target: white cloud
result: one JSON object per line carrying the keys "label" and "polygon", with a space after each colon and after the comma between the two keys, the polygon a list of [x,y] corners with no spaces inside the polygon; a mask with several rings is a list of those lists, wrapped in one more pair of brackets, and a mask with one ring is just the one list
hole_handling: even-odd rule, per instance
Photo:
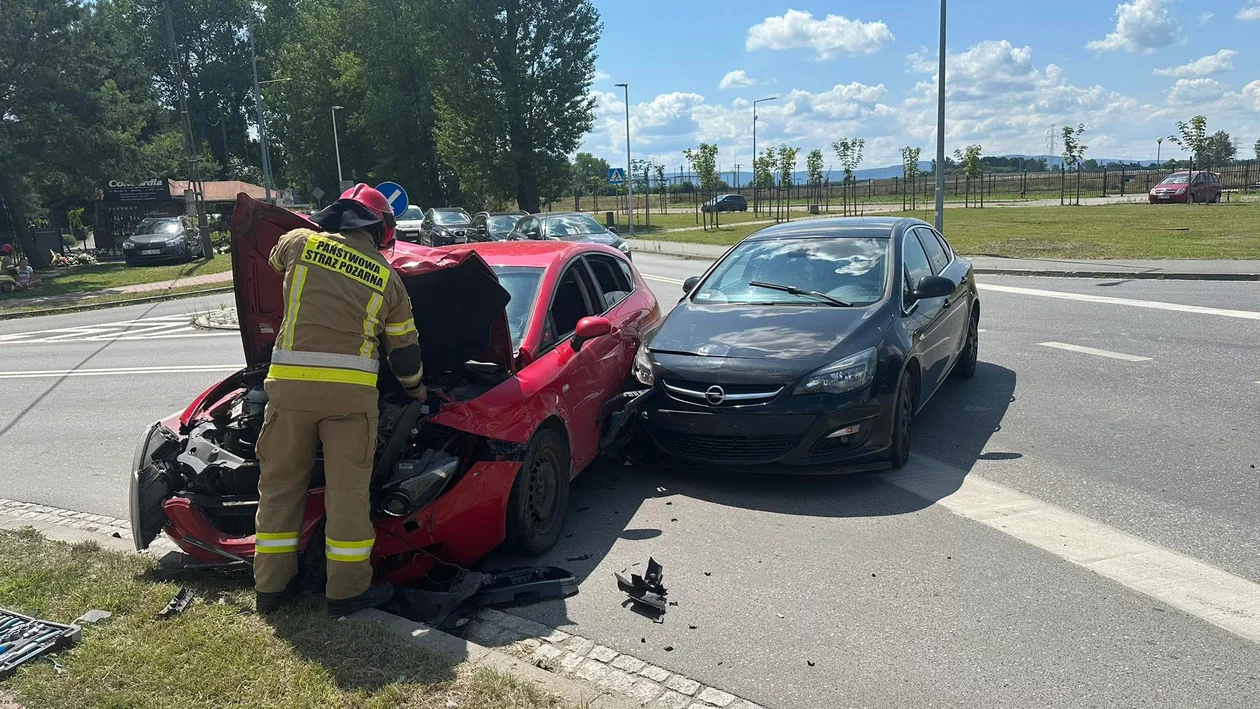
{"label": "white cloud", "polygon": [[1260,0],[1248,0],[1248,4],[1240,9],[1236,15],[1236,19],[1243,20],[1260,20]]}
{"label": "white cloud", "polygon": [[1214,13],[1210,12],[1204,12],[1198,16],[1198,23],[1201,25],[1205,25],[1214,17]]}
{"label": "white cloud", "polygon": [[1233,59],[1237,55],[1237,51],[1224,49],[1213,55],[1209,55],[1180,66],[1154,70],[1153,75],[1162,77],[1185,78],[1198,78],[1210,76],[1234,69]]}
{"label": "white cloud", "polygon": [[1248,110],[1260,113],[1260,80],[1256,80],[1244,87],[1242,91],[1242,95],[1246,101],[1250,103]]}
{"label": "white cloud", "polygon": [[1184,105],[1201,104],[1221,99],[1228,91],[1228,87],[1213,79],[1205,78],[1183,79],[1178,80],[1168,92],[1168,102],[1173,105]]}
{"label": "white cloud", "polygon": [[1152,52],[1158,48],[1170,45],[1181,38],[1182,30],[1180,21],[1172,14],[1167,6],[1176,0],[1132,0],[1117,6],[1115,14],[1116,20],[1116,30],[1099,40],[1090,41],[1085,47],[1096,52],[1102,52],[1122,49],[1129,52]]}
{"label": "white cloud", "polygon": [[600,81],[604,81],[609,79],[612,76],[606,72],[597,69],[594,74],[593,80],[597,82]]}
{"label": "white cloud", "polygon": [[749,78],[744,70],[734,70],[727,73],[719,83],[719,90],[725,90],[735,88],[746,88],[751,87],[759,83],[753,79]]}
{"label": "white cloud", "polygon": [[748,29],[746,48],[749,52],[761,49],[783,50],[808,47],[813,49],[819,59],[832,59],[843,55],[852,56],[873,54],[886,44],[894,41],[894,36],[883,21],[864,22],[830,14],[824,19],[815,19],[811,13],[789,9],[784,15],[769,17]]}

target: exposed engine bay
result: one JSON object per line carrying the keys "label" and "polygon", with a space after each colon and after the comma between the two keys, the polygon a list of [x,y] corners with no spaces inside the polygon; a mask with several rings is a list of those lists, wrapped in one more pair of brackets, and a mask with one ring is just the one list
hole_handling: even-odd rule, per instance
{"label": "exposed engine bay", "polygon": [[[133,520],[141,520],[141,529],[132,529],[138,549],[147,547],[168,522],[163,506],[168,499],[180,496],[200,508],[217,530],[228,536],[242,537],[254,534],[260,467],[255,451],[268,398],[263,386],[267,366],[250,368],[224,382],[226,394],[189,422],[185,438],[159,425],[137,453],[137,480],[132,493]],[[410,399],[390,374],[382,372],[376,453],[371,482],[372,517],[406,518],[417,513],[450,489],[477,461],[498,460],[521,452],[513,446],[429,422],[444,403],[474,399],[508,378],[502,369],[471,362],[458,370],[442,374],[429,381],[430,398],[423,402]],[[318,452],[309,488],[325,486],[322,450]]]}

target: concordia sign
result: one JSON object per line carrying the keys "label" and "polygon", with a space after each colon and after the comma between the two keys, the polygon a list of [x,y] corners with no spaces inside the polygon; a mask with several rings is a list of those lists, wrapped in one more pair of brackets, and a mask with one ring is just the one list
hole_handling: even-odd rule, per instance
{"label": "concordia sign", "polygon": [[129,184],[116,180],[110,180],[107,187],[104,191],[104,201],[110,203],[133,203],[163,201],[167,201],[171,199],[168,180],[164,178],[157,178],[137,184]]}

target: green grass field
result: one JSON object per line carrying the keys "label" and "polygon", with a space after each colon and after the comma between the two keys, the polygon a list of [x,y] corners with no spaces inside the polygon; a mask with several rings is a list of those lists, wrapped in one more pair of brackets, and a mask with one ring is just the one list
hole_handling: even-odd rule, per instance
{"label": "green grass field", "polygon": [[120,262],[108,263],[95,266],[82,266],[37,273],[43,283],[36,289],[0,295],[0,306],[11,305],[13,301],[25,298],[97,291],[131,285],[171,280],[181,277],[220,273],[231,269],[230,255],[222,254],[209,261],[200,260],[181,265],[128,267]]}
{"label": "green grass field", "polygon": [[[1135,259],[1260,259],[1260,203],[1228,203],[1215,205],[1156,205],[1134,204],[1080,207],[1022,207],[978,209],[949,209],[945,215],[945,234],[960,253],[1018,258]],[[760,225],[737,225],[714,232],[693,231],[653,234],[653,239],[729,245],[764,227]],[[907,216],[931,221],[931,212],[919,211],[911,213],[895,213],[879,216]]]}
{"label": "green grass field", "polygon": [[[94,544],[71,545],[47,540],[32,531],[0,531],[0,606],[64,623],[93,608],[111,611],[114,617],[84,628],[81,645],[56,655],[64,674],[47,661],[31,663],[5,682],[0,695],[0,707],[10,698],[22,706],[62,709],[93,707],[163,709],[249,707],[257,709],[384,709],[396,707],[435,709],[457,706],[467,709],[550,709],[564,705],[534,687],[502,674],[452,663],[420,651],[371,624],[333,619],[308,599],[265,619],[253,612],[253,600],[247,579],[193,577],[174,583],[156,580],[153,559],[103,550]],[[166,621],[155,616],[183,584],[195,593],[188,610]]]}

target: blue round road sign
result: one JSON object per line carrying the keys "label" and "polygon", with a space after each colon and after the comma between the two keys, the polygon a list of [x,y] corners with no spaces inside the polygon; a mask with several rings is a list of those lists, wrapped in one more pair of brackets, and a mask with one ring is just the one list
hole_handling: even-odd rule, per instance
{"label": "blue round road sign", "polygon": [[408,196],[404,188],[396,183],[387,181],[378,185],[376,189],[382,193],[390,205],[395,218],[401,216],[405,211],[409,205]]}

